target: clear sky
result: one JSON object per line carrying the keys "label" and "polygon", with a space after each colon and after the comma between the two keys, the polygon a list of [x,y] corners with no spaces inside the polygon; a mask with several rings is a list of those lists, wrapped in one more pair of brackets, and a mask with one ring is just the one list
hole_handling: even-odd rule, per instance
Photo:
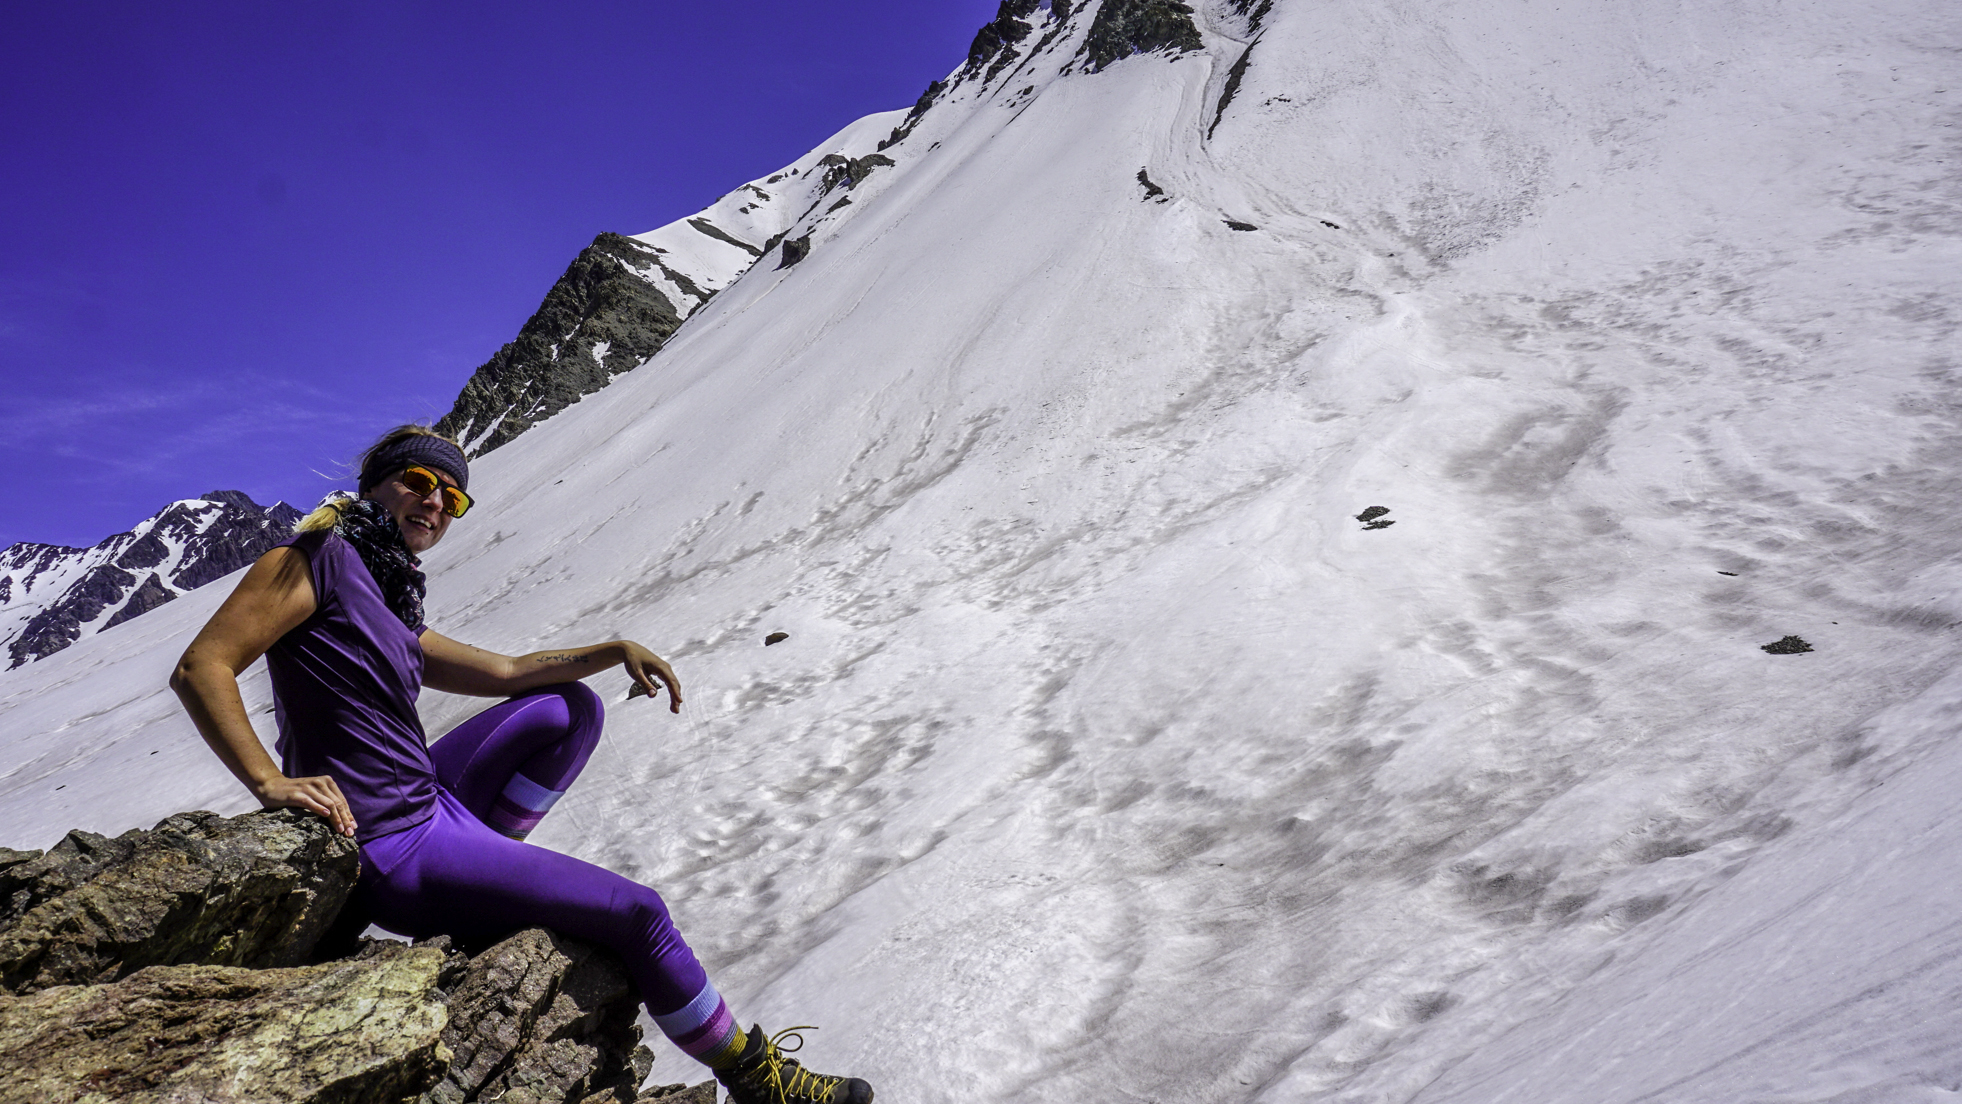
{"label": "clear sky", "polygon": [[699,209],[730,188],[789,162],[859,115],[909,105],[929,82],[955,68],[995,0],[797,0],[480,2],[190,3],[7,4],[0,20],[0,471],[0,547],[22,539],[86,546],[135,523],[172,500],[223,487],[306,506],[335,484],[326,477],[386,425],[441,416],[469,374],[515,333],[574,255],[600,231],[642,232]]}

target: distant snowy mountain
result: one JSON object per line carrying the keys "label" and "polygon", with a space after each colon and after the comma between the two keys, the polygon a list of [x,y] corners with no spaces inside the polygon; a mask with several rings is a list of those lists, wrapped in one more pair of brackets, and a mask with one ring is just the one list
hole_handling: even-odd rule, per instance
{"label": "distant snowy mountain", "polygon": [[[862,120],[755,188],[595,262],[684,275],[710,298],[660,290],[681,320],[652,357],[574,404],[485,408],[532,422],[472,470],[483,501],[428,557],[432,625],[502,652],[629,636],[670,657],[688,692],[678,719],[606,676],[607,733],[585,774],[532,838],[656,885],[739,1016],[768,1025],[817,1022],[811,1064],[868,1077],[884,1099],[947,1103],[1129,1101],[1521,1104],[1944,1100],[1962,1080],[1962,819],[1952,813],[1962,782],[1962,375],[1954,5],[1898,0],[1777,5],[1408,0],[1341,6],[1299,0],[1010,0],[919,105]],[[201,744],[164,684],[172,661],[222,596],[214,586],[0,679],[0,820],[12,846],[46,846],[71,827],[117,832],[189,806],[242,810],[250,800]],[[419,707],[437,734],[484,703],[428,692]],[[242,680],[247,709],[271,736],[264,670]],[[585,331],[562,319],[539,348],[575,349]],[[663,1052],[655,1079],[683,1080],[686,1061]]]}
{"label": "distant snowy mountain", "polygon": [[263,508],[238,491],[213,491],[197,498],[175,502],[137,526],[87,549],[23,542],[0,551],[0,646],[6,647],[11,668],[56,653],[84,637],[118,625],[246,565],[290,534],[301,513],[282,502]]}

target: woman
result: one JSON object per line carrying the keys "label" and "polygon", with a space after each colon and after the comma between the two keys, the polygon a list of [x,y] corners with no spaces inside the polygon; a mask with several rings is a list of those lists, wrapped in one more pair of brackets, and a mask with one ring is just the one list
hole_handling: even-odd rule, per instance
{"label": "woman", "polygon": [[[357,903],[383,928],[407,936],[488,937],[535,925],[610,947],[626,962],[641,999],[661,1030],[686,1052],[713,1069],[735,1102],[870,1104],[873,1093],[864,1080],[813,1075],[789,1057],[758,1028],[742,1032],[653,890],[580,860],[521,842],[584,767],[601,731],[602,705],[578,679],[621,665],[650,697],[665,689],[673,712],[681,710],[681,689],[670,665],[637,643],[622,641],[509,657],[460,643],[429,629],[422,620],[423,579],[418,560],[469,507],[467,462],[455,442],[413,424],[390,431],[361,457],[358,496],[337,496],[300,522],[295,536],[259,559],[186,650],[170,681],[206,742],[264,806],[307,808],[359,842],[363,856]],[[506,698],[427,746],[414,704],[423,685],[454,693]],[[253,732],[239,693],[236,677],[263,653],[271,673],[282,763],[276,766]]]}

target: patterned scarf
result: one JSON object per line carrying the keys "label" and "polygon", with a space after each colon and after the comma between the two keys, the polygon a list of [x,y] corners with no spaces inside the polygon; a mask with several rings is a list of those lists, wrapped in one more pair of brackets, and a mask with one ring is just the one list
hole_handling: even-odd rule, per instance
{"label": "patterned scarf", "polygon": [[423,624],[423,601],[426,589],[426,580],[418,559],[410,553],[395,520],[380,503],[366,499],[344,498],[337,504],[340,516],[334,531],[353,546],[373,577],[392,611],[413,631]]}

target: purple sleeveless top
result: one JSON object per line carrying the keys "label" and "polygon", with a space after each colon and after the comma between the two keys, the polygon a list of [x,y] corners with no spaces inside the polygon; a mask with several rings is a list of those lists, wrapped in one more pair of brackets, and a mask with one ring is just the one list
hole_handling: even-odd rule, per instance
{"label": "purple sleeveless top", "polygon": [[435,810],[438,785],[416,706],[425,662],[418,638],[422,627],[410,631],[388,605],[353,546],[327,529],[299,535],[283,542],[307,556],[318,609],[280,639],[266,652],[280,736],[276,744],[287,777],[331,775],[346,798],[357,824],[356,839],[362,843],[428,820]]}

